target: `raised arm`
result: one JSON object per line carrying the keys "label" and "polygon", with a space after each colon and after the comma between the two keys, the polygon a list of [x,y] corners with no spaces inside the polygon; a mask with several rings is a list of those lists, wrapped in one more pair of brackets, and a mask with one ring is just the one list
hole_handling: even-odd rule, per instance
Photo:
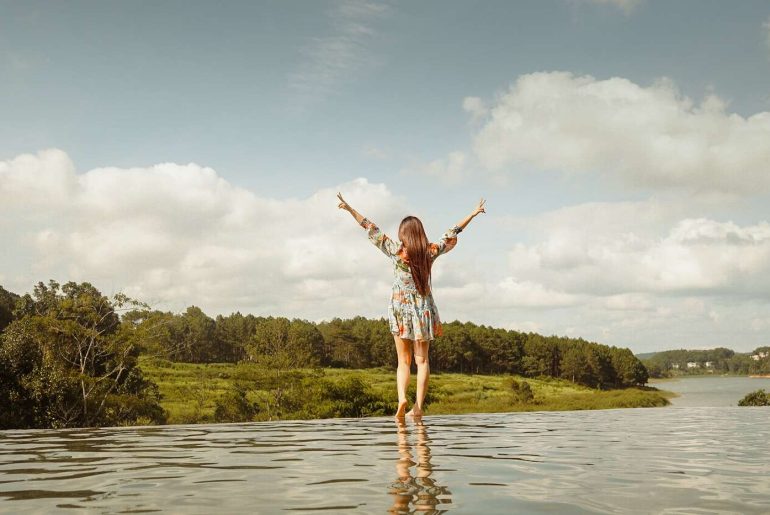
{"label": "raised arm", "polygon": [[353,216],[357,223],[367,230],[368,236],[371,242],[385,254],[390,257],[395,256],[401,247],[381,231],[374,223],[370,221],[354,209],[345,201],[339,192],[337,196],[340,201],[338,205],[339,208],[347,211]]}
{"label": "raised arm", "polygon": [[337,196],[340,201],[338,205],[339,208],[348,211],[354,218],[360,226],[365,219],[365,218],[348,204],[344,199],[339,191]]}
{"label": "raised arm", "polygon": [[431,252],[434,258],[451,250],[457,244],[457,234],[461,232],[470,222],[474,217],[481,213],[485,213],[485,200],[482,198],[476,207],[472,212],[456,225],[447,231],[441,238],[437,244],[432,244]]}
{"label": "raised arm", "polygon": [[472,212],[467,216],[459,223],[455,226],[459,228],[459,232],[463,230],[470,222],[474,217],[481,213],[485,213],[485,200],[482,198]]}

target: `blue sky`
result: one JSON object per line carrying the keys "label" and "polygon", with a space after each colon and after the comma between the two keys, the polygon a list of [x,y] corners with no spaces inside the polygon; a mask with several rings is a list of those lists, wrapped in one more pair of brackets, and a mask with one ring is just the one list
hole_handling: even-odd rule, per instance
{"label": "blue sky", "polygon": [[[321,319],[339,315],[381,316],[387,295],[388,270],[339,212],[323,212],[323,200],[341,188],[355,207],[370,208],[389,231],[408,210],[424,218],[434,237],[470,209],[479,196],[488,197],[489,215],[473,224],[454,253],[436,272],[436,297],[443,316],[526,330],[581,336],[642,351],[681,346],[723,345],[746,350],[765,343],[770,323],[770,299],[762,290],[770,249],[767,226],[770,83],[770,5],[766,2],[561,0],[521,2],[124,2],[0,2],[0,156],[2,236],[14,244],[4,249],[0,284],[19,292],[46,278],[89,280],[106,290],[122,289],[172,310],[196,303],[212,314],[235,310]],[[61,200],[33,209],[24,199],[42,195]],[[340,253],[354,265],[329,262],[326,253]],[[144,195],[136,185],[167,192],[168,196]],[[96,253],[108,227],[112,243]],[[104,205],[88,195],[109,197]]]}

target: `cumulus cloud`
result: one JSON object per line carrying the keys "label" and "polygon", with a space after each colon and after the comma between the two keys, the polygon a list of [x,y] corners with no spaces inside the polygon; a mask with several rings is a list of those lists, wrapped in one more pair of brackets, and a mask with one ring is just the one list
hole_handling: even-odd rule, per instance
{"label": "cumulus cloud", "polygon": [[462,104],[464,110],[469,113],[472,117],[472,121],[476,121],[486,116],[488,112],[488,109],[481,98],[477,97],[465,97]]}
{"label": "cumulus cloud", "polygon": [[[656,221],[640,220],[638,226],[613,222],[619,212],[633,210],[644,212],[640,205],[620,206],[596,204],[584,208],[566,208],[542,217],[537,225],[545,237],[533,243],[518,243],[510,252],[510,266],[513,273],[540,282],[546,287],[561,287],[565,292],[608,297],[606,306],[611,308],[628,304],[629,298],[616,296],[631,293],[648,293],[658,295],[712,295],[744,297],[751,296],[770,300],[770,226],[767,221],[741,226],[729,221],[719,221],[706,218],[685,218],[672,223],[661,237],[651,228],[660,226],[665,218]],[[657,216],[655,207],[646,207],[647,211]],[[646,304],[633,302],[641,308]],[[575,217],[582,212],[583,218]]]}
{"label": "cumulus cloud", "polygon": [[[304,199],[266,199],[226,181],[212,169],[193,164],[164,163],[144,168],[99,168],[79,174],[66,153],[53,149],[0,162],[0,213],[6,222],[0,226],[5,244],[25,261],[21,268],[13,271],[13,283],[4,286],[26,292],[36,280],[87,280],[176,310],[193,303],[218,313],[238,309],[256,312],[310,317],[331,316],[329,305],[339,306],[339,314],[379,313],[388,289],[388,272],[379,255],[368,246],[363,231],[344,213],[336,209],[336,188],[323,189]],[[339,186],[354,205],[366,206],[367,214],[387,228],[405,211],[403,202],[384,186],[359,179]],[[380,291],[381,296],[359,296],[361,291]]]}
{"label": "cumulus cloud", "polygon": [[539,283],[528,280],[518,280],[513,277],[506,277],[492,289],[491,296],[496,304],[503,307],[548,308],[571,306],[577,304],[580,300],[579,296],[547,288]]}
{"label": "cumulus cloud", "polygon": [[[552,170],[570,173],[598,173],[636,186],[667,189],[678,188],[696,192],[721,192],[748,195],[767,190],[770,185],[770,113],[762,111],[746,118],[729,112],[725,101],[714,95],[708,95],[699,104],[681,94],[670,80],[662,80],[646,87],[618,77],[603,80],[561,72],[524,74],[489,107],[485,122],[473,138],[474,155],[481,165],[492,170],[504,170],[512,165],[523,164],[542,170]],[[480,112],[479,101],[466,99],[463,106],[475,116]]]}
{"label": "cumulus cloud", "polygon": [[[195,303],[211,314],[239,311],[315,319],[362,314],[374,317],[384,316],[391,276],[387,260],[366,241],[364,232],[344,213],[336,209],[335,191],[341,190],[347,199],[386,229],[393,230],[409,206],[384,185],[359,179],[300,198],[273,199],[233,185],[210,168],[194,164],[163,163],[147,167],[125,168],[105,167],[81,172],[64,152],[53,149],[0,162],[0,235],[4,243],[2,285],[16,292],[28,291],[37,280],[88,280],[107,293],[120,290],[163,309],[180,310]],[[702,337],[705,326],[712,340],[747,329],[746,347],[756,343],[766,325],[770,294],[770,227],[767,221],[744,223],[688,215],[678,203],[651,201],[580,204],[524,218],[484,218],[499,240],[512,230],[531,234],[511,246],[507,257],[467,250],[463,243],[434,270],[435,289],[442,316],[492,325],[587,337],[617,345],[667,346],[667,342],[687,343]]]}

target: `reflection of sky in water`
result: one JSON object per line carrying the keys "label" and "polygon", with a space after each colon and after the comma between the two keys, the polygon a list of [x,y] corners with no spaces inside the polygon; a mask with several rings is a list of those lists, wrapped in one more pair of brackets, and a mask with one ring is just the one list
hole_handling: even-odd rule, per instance
{"label": "reflection of sky in water", "polygon": [[670,400],[674,406],[701,406],[706,407],[737,406],[738,402],[748,393],[760,389],[770,392],[770,378],[728,377],[686,377],[675,380],[658,382],[653,385],[659,389],[677,392],[680,396]]}
{"label": "reflection of sky in water", "polygon": [[64,508],[89,508],[95,511],[158,510],[175,513],[263,513],[308,511],[378,513],[395,512],[512,513],[770,513],[770,409],[760,408],[675,408],[499,414],[426,417],[423,427],[410,422],[403,428],[384,418],[198,426],[48,431],[0,431],[0,512],[35,513]]}

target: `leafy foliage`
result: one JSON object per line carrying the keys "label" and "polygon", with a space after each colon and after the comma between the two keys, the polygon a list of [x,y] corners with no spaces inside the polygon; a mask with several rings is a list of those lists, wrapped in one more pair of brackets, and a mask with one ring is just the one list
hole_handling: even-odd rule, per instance
{"label": "leafy foliage", "polygon": [[509,387],[513,395],[513,399],[514,403],[527,404],[534,402],[534,394],[531,387],[527,381],[519,381],[512,377],[507,379],[505,385]]}
{"label": "leafy foliage", "polygon": [[6,290],[0,285],[0,332],[2,332],[11,322],[14,318],[13,314],[16,304],[19,299],[18,295]]}
{"label": "leafy foliage", "polygon": [[764,389],[760,389],[746,395],[745,397],[738,402],[738,406],[770,406],[770,395]]}
{"label": "leafy foliage", "polygon": [[140,304],[119,293],[110,300],[88,283],[69,282],[63,285],[50,281],[48,285],[37,283],[32,296],[28,294],[18,300],[13,322],[6,327],[0,340],[0,428],[73,427],[126,424],[140,421],[158,423],[164,420],[157,388],[145,379],[137,365],[138,347],[131,329],[121,324],[116,310]]}

